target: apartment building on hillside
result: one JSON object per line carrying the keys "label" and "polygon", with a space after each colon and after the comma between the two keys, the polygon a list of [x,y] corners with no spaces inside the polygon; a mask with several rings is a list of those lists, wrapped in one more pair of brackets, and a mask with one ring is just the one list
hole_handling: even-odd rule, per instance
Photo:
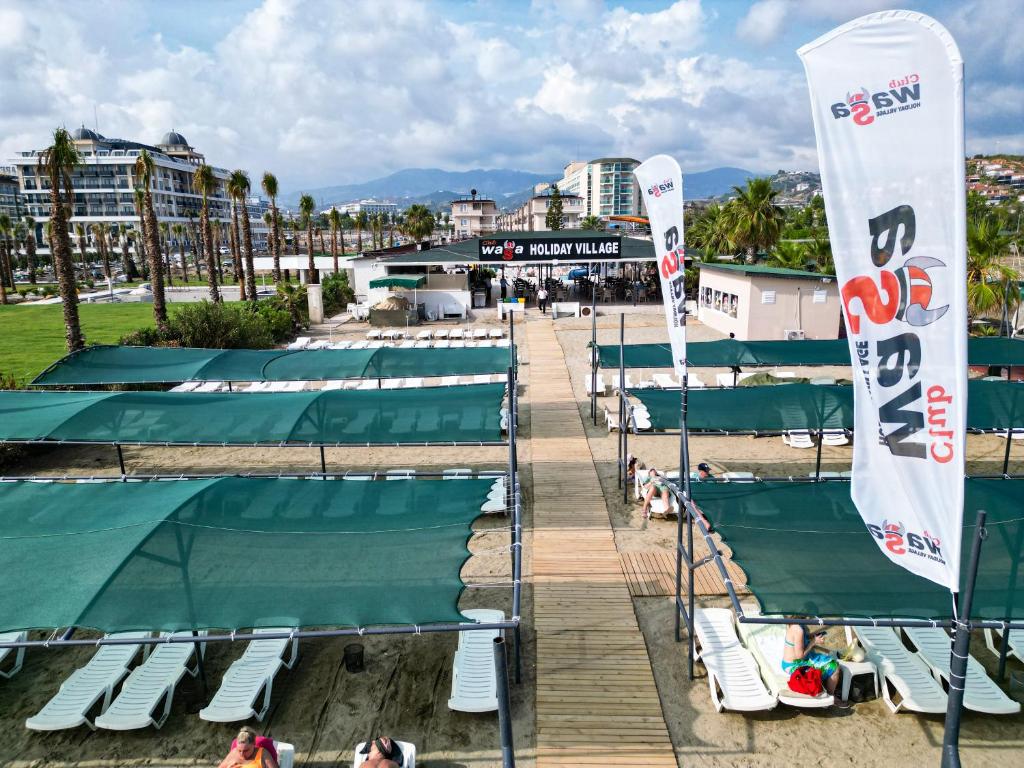
{"label": "apartment building on hillside", "polygon": [[591,215],[606,219],[614,215],[643,216],[641,196],[632,171],[640,164],[638,160],[630,158],[599,158],[588,162],[574,161],[565,166],[562,179],[557,182],[559,189],[563,195],[578,195],[582,201],[581,218]]}

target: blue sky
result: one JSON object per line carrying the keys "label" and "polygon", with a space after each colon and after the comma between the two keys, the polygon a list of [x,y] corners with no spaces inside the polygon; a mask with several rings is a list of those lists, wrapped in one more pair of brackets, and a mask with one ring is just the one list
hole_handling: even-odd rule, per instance
{"label": "blue sky", "polygon": [[[174,126],[216,165],[277,173],[285,190],[361,181],[407,167],[490,168],[555,171],[571,160],[610,155],[645,157],[661,151],[677,156],[686,172],[727,165],[758,171],[817,168],[805,79],[794,50],[835,26],[864,13],[895,6],[870,0],[767,0],[732,2],[649,0],[475,0],[373,0],[342,2],[291,0],[91,0],[0,0],[0,160],[16,151],[43,146],[55,125],[93,124],[94,110],[101,133],[153,143]],[[966,61],[967,151],[1024,153],[1024,0],[938,0],[903,5],[930,14],[949,27]]]}

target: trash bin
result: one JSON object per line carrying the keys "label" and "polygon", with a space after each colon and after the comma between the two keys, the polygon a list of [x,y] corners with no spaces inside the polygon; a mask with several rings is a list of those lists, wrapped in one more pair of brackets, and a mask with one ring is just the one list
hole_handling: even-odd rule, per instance
{"label": "trash bin", "polygon": [[485,308],[487,304],[486,301],[486,293],[483,291],[473,291],[473,308]]}
{"label": "trash bin", "polygon": [[343,660],[346,670],[351,673],[355,673],[363,671],[364,667],[364,648],[362,644],[347,644],[343,650]]}

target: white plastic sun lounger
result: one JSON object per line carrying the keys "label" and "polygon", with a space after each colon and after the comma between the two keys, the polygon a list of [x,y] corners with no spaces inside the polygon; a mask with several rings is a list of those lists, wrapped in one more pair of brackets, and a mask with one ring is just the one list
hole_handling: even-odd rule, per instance
{"label": "white plastic sun lounger", "polygon": [[416,473],[415,469],[391,469],[386,472],[386,480],[408,480],[415,479]]}
{"label": "white plastic sun lounger", "polygon": [[327,348],[334,350],[344,350],[350,348],[352,342],[348,340],[341,340],[328,344]]}
{"label": "white plastic sun lounger", "polygon": [[726,480],[732,482],[753,482],[757,479],[754,474],[750,472],[723,472],[721,476],[723,480]]}
{"label": "white plastic sun lounger", "polygon": [[331,391],[340,390],[344,388],[345,381],[341,380],[329,380],[324,382],[322,387],[321,387],[320,391]]}
{"label": "white plastic sun lounger", "polygon": [[194,390],[199,386],[201,382],[195,381],[188,381],[190,382],[185,382],[168,390],[171,392],[190,392]]}
{"label": "white plastic sun lounger", "polygon": [[792,448],[801,449],[808,449],[814,447],[814,443],[808,430],[791,430],[782,433],[782,442]]}
{"label": "white plastic sun lounger", "polygon": [[822,431],[822,444],[826,446],[844,446],[849,444],[849,440],[844,430],[836,429]]}
{"label": "white plastic sun lounger", "polygon": [[491,384],[491,375],[487,374],[481,374],[479,375],[474,375],[472,382],[474,384]]}
{"label": "white plastic sun lounger", "polygon": [[391,378],[383,380],[381,384],[381,389],[397,389],[402,387],[404,383],[404,379],[400,378]]}
{"label": "white plastic sun lounger", "polygon": [[460,376],[445,376],[441,378],[441,386],[454,386],[459,385],[460,381]]}
{"label": "white plastic sun lounger", "polygon": [[420,340],[413,343],[413,347],[418,349],[427,348],[431,348],[431,342],[428,340]]}
{"label": "white plastic sun lounger", "polygon": [[449,339],[449,330],[446,328],[441,328],[434,331],[434,339]]}
{"label": "white plastic sun lounger", "polygon": [[459,340],[449,341],[450,348],[465,348],[468,346],[466,341]]}
{"label": "white plastic sun lounger", "polygon": [[306,348],[311,342],[311,337],[297,337],[295,341],[287,345],[286,350],[301,350]]}
{"label": "white plastic sun lounger", "polygon": [[327,348],[329,342],[326,340],[320,339],[312,342],[307,346],[306,350],[318,350]]}
{"label": "white plastic sun lounger", "polygon": [[381,339],[382,335],[382,330],[378,328],[373,328],[364,335],[367,340],[374,340]]}
{"label": "white plastic sun lounger", "polygon": [[707,671],[712,702],[718,712],[728,709],[735,711],[759,711],[773,709],[777,704],[778,698],[768,690],[761,678],[757,662],[751,653],[743,647],[736,633],[732,612],[722,608],[697,608],[694,617],[694,624],[697,653],[695,658],[703,663]]}
{"label": "white plastic sun lounger", "polygon": [[402,388],[419,388],[423,387],[423,378],[418,377],[405,378]]}
{"label": "white plastic sun lounger", "polygon": [[[596,391],[598,395],[603,396],[607,393],[608,386],[602,374],[598,374],[596,378]],[[584,375],[584,384],[587,395],[591,395],[593,392],[592,387],[593,379],[591,374],[588,373]]]}
{"label": "white plastic sun lounger", "polygon": [[403,349],[407,349],[414,348],[416,344],[415,340],[408,339],[410,340],[405,340],[398,344],[398,348]]}
{"label": "white plastic sun lounger", "polygon": [[490,329],[488,333],[489,338],[497,340],[498,339],[502,339],[504,335],[503,329]]}
{"label": "white plastic sun lounger", "polygon": [[[1009,639],[1008,656],[1015,657],[1024,663],[1024,630],[1016,629],[1009,630]],[[985,632],[986,647],[994,654],[998,657],[1000,654],[1000,648],[997,644],[998,640],[1001,646],[1002,636],[996,632],[1005,632],[1008,630],[993,630],[986,627]]]}
{"label": "white plastic sun lounger", "polygon": [[464,331],[460,328],[454,328],[449,331],[448,338],[455,340],[459,340],[464,338]]}
{"label": "white plastic sun lounger", "polygon": [[[816,696],[798,693],[788,687],[789,676],[783,672],[782,667],[786,629],[785,625],[777,624],[760,624],[738,623],[739,634],[744,644],[756,660],[760,668],[761,675],[768,688],[780,703],[803,708],[822,708],[832,706],[835,698],[824,690]],[[744,615],[751,616],[759,616],[759,610],[756,605],[743,604]]]}
{"label": "white plastic sun lounger", "polygon": [[655,386],[664,389],[669,389],[678,388],[681,386],[677,378],[673,374],[657,373],[651,376]]}
{"label": "white plastic sun lounger", "polygon": [[488,329],[482,328],[478,328],[473,330],[473,339],[479,340],[488,338]]}
{"label": "white plastic sun lounger", "polygon": [[[1008,714],[1015,714],[1021,711],[1021,705],[1007,696],[994,681],[988,677],[983,667],[973,656],[969,656],[967,662],[967,676],[964,694],[964,706],[971,710],[993,715]],[[950,667],[951,638],[942,628],[920,627],[904,627],[904,631],[917,650],[918,655],[929,668],[936,679],[950,680]]]}
{"label": "white plastic sun lounger", "polygon": [[[618,373],[615,373],[611,378],[611,385],[614,392],[620,390],[620,378]],[[629,374],[625,374],[624,379],[624,387],[628,390],[633,389],[634,386]]]}
{"label": "white plastic sun lounger", "polygon": [[[86,723],[93,730],[94,726],[87,718],[89,712],[98,701],[102,700],[100,711],[105,712],[110,705],[114,688],[128,672],[128,667],[141,649],[141,645],[136,642],[116,645],[102,645],[86,665],[76,670],[62,683],[58,692],[37,714],[26,720],[26,727],[31,730],[49,731],[73,728]],[[108,637],[129,640],[139,640],[150,636],[150,632],[128,632],[113,634]]]}
{"label": "white plastic sun lounger", "polygon": [[[451,696],[448,701],[449,710],[476,713],[494,711],[498,709],[496,672],[494,662],[493,640],[500,635],[500,630],[477,630],[458,633],[458,647],[454,657]],[[465,617],[476,623],[494,623],[504,621],[504,614],[501,610],[483,609],[471,609],[462,612]]]}
{"label": "white plastic sun lounger", "polygon": [[192,391],[195,393],[211,393],[219,391],[224,384],[222,381],[209,381],[201,384]]}
{"label": "white plastic sun lounger", "polygon": [[369,342],[365,340],[359,340],[352,343],[350,349],[355,350],[367,349],[369,346]]}
{"label": "white plastic sun lounger", "polygon": [[418,332],[415,338],[418,340],[428,340],[432,338],[433,334],[434,333],[430,330],[425,329]]}
{"label": "white plastic sun lounger", "polygon": [[375,341],[371,341],[367,342],[367,349],[379,349],[390,345],[386,345],[384,341],[379,340]]}
{"label": "white plastic sun lounger", "polygon": [[[186,673],[194,677],[199,673],[199,661],[190,669],[189,664],[195,653],[195,642],[159,644],[150,654],[144,663],[136,667],[125,681],[117,698],[95,721],[95,727],[121,731],[145,728],[151,725],[158,729],[163,725],[170,713],[176,688]],[[199,633],[200,654],[205,654],[205,644],[201,638],[206,635],[205,631]],[[158,716],[153,716],[162,700],[164,705]],[[190,632],[178,632],[174,636],[192,636]],[[164,638],[170,633],[161,633]]]}
{"label": "white plastic sun lounger", "polygon": [[511,339],[501,338],[496,341],[495,344],[496,347],[503,347],[507,348],[511,346]]}
{"label": "white plastic sun lounger", "polygon": [[450,348],[451,342],[447,340],[439,340],[434,342],[434,349],[441,349]]}
{"label": "white plastic sun lounger", "polygon": [[[414,744],[396,740],[395,742],[399,747],[402,756],[402,760],[399,764],[401,768],[415,768],[416,762],[416,749]],[[358,768],[366,762],[367,756],[361,753],[367,742],[361,742],[355,746],[355,754],[352,766],[354,768]],[[283,765],[279,768],[286,768]]]}
{"label": "white plastic sun lounger", "polygon": [[473,474],[473,470],[470,468],[451,468],[443,470],[442,476],[444,480],[470,479]]}
{"label": "white plastic sun lounger", "polygon": [[[243,655],[233,662],[223,677],[220,687],[208,706],[199,712],[200,718],[212,722],[233,722],[247,720],[254,716],[260,722],[269,710],[273,681],[281,666],[291,669],[297,657],[298,642],[296,638],[251,640]],[[253,629],[253,634],[292,632],[290,628]],[[264,693],[260,710],[256,710],[254,706],[261,691]],[[283,657],[290,645],[292,652],[288,661],[284,661]]]}
{"label": "white plastic sun lounger", "polygon": [[[0,666],[4,663],[7,657],[14,651],[15,657],[14,662],[11,668],[5,671],[0,671],[0,677],[7,679],[11,678],[21,670],[23,663],[25,650],[24,646],[16,649],[10,648],[0,648]],[[6,643],[21,642],[27,640],[27,632],[21,631],[0,633],[0,642]]]}
{"label": "white plastic sun lounger", "polygon": [[[943,714],[947,708],[947,696],[941,684],[932,676],[928,667],[918,656],[907,649],[893,630],[887,627],[854,627],[853,630],[865,651],[867,659],[875,665],[881,680],[881,694],[885,703],[894,714],[903,709],[917,712]],[[899,700],[894,702],[893,691],[897,693]]]}

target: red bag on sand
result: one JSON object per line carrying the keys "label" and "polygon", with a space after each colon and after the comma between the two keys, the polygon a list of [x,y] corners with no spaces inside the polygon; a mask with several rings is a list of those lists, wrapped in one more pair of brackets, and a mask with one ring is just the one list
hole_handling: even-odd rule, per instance
{"label": "red bag on sand", "polygon": [[819,669],[808,666],[801,666],[794,670],[788,682],[789,688],[795,692],[812,696],[818,696],[823,690],[821,673]]}

